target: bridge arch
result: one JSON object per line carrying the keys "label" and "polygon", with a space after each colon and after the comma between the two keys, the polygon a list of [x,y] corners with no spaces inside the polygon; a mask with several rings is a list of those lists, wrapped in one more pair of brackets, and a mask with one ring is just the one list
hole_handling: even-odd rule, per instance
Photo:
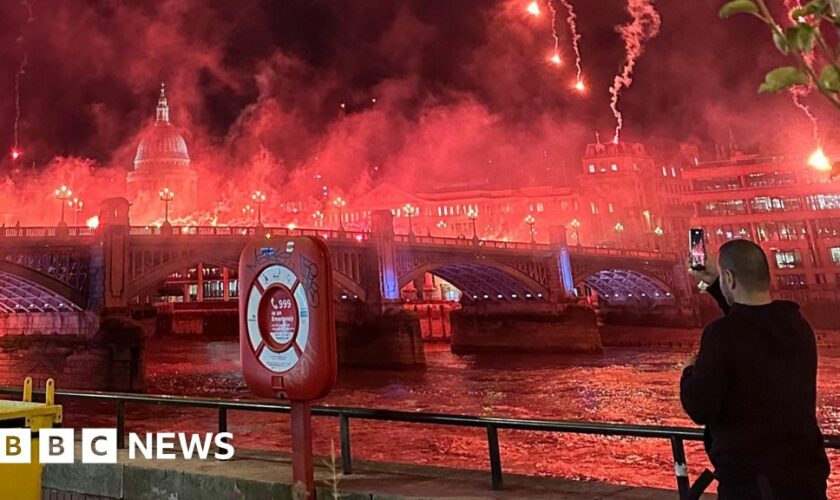
{"label": "bridge arch", "polygon": [[454,259],[427,263],[417,266],[398,277],[399,289],[428,273],[438,276],[458,288],[467,300],[510,300],[531,298],[535,299],[547,297],[549,293],[547,286],[517,268],[492,259]]}
{"label": "bridge arch", "polygon": [[9,294],[14,297],[18,293],[22,293],[28,296],[50,298],[47,304],[54,304],[57,308],[60,304],[64,304],[62,308],[72,305],[77,309],[83,309],[87,304],[87,294],[49,275],[25,266],[9,261],[0,261],[0,273],[2,277],[0,293]]}
{"label": "bridge arch", "polygon": [[[129,298],[153,290],[174,273],[190,267],[200,262],[211,263],[231,269],[238,269],[240,252],[218,251],[193,251],[160,264],[150,271],[139,276],[129,283],[127,294]],[[366,292],[362,286],[340,271],[335,271],[333,275],[336,286],[336,299],[340,299],[343,294],[351,298],[365,302],[367,298]]]}
{"label": "bridge arch", "polygon": [[69,286],[49,276],[34,270],[9,262],[0,262],[0,313],[30,313],[82,311],[88,299]]}
{"label": "bridge arch", "polygon": [[608,305],[615,306],[639,306],[654,307],[661,304],[673,303],[674,299],[671,285],[651,272],[645,270],[620,267],[615,268],[607,267],[599,267],[575,277],[575,282],[578,287],[592,290],[603,301]]}
{"label": "bridge arch", "polygon": [[212,263],[232,269],[238,269],[239,252],[235,256],[217,252],[190,252],[162,263],[150,271],[139,276],[135,279],[129,282],[126,295],[128,297],[134,297],[145,292],[153,289],[166,280],[174,273],[190,267],[200,262]]}

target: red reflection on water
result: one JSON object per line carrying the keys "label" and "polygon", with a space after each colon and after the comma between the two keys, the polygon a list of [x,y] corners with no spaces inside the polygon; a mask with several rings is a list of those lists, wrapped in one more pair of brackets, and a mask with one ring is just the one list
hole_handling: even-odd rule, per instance
{"label": "red reflection on water", "polygon": [[[424,372],[341,371],[337,388],[322,404],[504,416],[666,425],[691,425],[680,408],[677,391],[679,367],[686,354],[667,352],[648,352],[614,349],[601,356],[532,356],[517,362],[498,357],[457,357],[443,347],[427,347],[428,369]],[[670,444],[666,441],[557,434],[518,431],[501,431],[501,452],[505,471],[668,488],[675,488]],[[148,392],[226,397],[249,397],[239,373],[238,344],[229,341],[153,340],[147,352]],[[476,429],[432,428],[413,424],[352,422],[353,456],[365,459],[488,469],[485,432]],[[228,420],[237,447],[285,450],[291,448],[286,416],[232,412]],[[215,411],[131,406],[127,413],[129,431],[166,430],[201,432],[215,429]],[[821,357],[819,378],[820,416],[824,431],[840,434],[840,358]],[[113,405],[70,405],[66,411],[67,426],[86,424],[113,425]],[[317,419],[315,427],[315,453],[329,454],[330,440],[338,441],[338,426],[334,419]],[[687,453],[692,478],[708,465],[700,443],[687,443]],[[830,497],[840,496],[840,455],[831,452],[832,469]]]}

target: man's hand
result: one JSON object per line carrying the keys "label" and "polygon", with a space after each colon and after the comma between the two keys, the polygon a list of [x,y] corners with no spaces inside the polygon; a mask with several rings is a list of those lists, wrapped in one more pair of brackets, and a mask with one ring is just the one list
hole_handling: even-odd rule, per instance
{"label": "man's hand", "polygon": [[691,256],[688,260],[689,272],[694,278],[704,282],[708,285],[711,285],[717,278],[718,280],[719,272],[715,257],[707,251],[705,255],[705,270],[696,270],[691,268]]}

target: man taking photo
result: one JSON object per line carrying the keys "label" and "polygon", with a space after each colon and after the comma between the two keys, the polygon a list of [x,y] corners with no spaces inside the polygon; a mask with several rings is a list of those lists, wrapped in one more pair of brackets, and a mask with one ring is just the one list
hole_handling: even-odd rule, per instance
{"label": "man taking photo", "polygon": [[693,421],[705,426],[705,445],[719,482],[719,499],[724,500],[825,500],[829,466],[816,416],[816,391],[817,351],[814,333],[795,302],[772,300],[770,292],[770,272],[765,254],[759,246],[748,240],[733,240],[721,246],[717,265],[712,258],[706,258],[706,270],[691,272],[709,287],[705,290],[713,296],[726,315],[709,324],[703,332],[699,353],[688,361],[681,378],[680,395],[683,407]]}

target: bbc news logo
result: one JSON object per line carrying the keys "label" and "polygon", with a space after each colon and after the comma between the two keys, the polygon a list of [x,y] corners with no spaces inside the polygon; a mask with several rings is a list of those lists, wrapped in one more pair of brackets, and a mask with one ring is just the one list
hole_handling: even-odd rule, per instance
{"label": "bbc news logo", "polygon": [[[234,448],[230,442],[233,438],[232,432],[197,434],[162,432],[140,434],[128,433],[127,445],[128,459],[133,460],[140,458],[150,459],[173,460],[180,455],[187,459],[206,460],[211,457],[217,460],[230,460],[234,455]],[[31,464],[33,457],[33,446],[37,446],[38,461],[43,464],[73,463],[76,459],[75,430],[70,428],[40,429],[36,444],[30,429],[0,429],[0,464]],[[80,450],[82,463],[117,463],[117,430],[113,428],[84,428],[81,433]]]}

